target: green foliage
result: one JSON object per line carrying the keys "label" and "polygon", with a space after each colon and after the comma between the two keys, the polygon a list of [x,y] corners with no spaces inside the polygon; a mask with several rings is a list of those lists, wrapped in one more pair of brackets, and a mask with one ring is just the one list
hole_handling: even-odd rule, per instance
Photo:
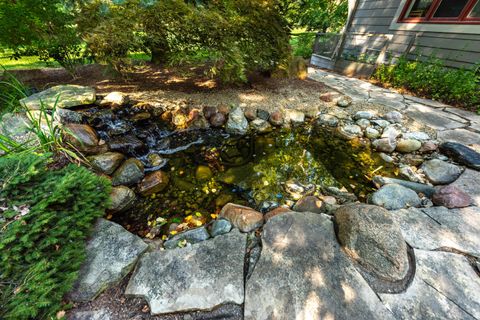
{"label": "green foliage", "polygon": [[28,96],[29,90],[24,84],[11,74],[4,70],[2,78],[0,82],[0,120],[4,113],[15,112],[20,109],[20,105],[19,100]]}
{"label": "green foliage", "polygon": [[130,0],[120,2],[95,0],[81,4],[80,10],[82,14],[78,21],[79,29],[87,43],[88,49],[97,59],[113,64],[116,70],[123,71],[128,65],[128,52],[146,50],[152,52],[152,60],[156,63],[202,63],[209,66],[211,75],[218,75],[225,82],[246,81],[248,72],[258,70],[265,71],[272,70],[289,55],[288,35],[284,21],[277,11],[273,1],[243,0],[235,0],[192,2],[181,0],[154,1]]}
{"label": "green foliage", "polygon": [[470,70],[466,69],[457,69],[447,68],[440,59],[431,58],[422,62],[421,57],[414,61],[410,61],[405,57],[401,57],[396,65],[380,65],[373,76],[377,80],[383,83],[396,87],[407,89],[419,95],[450,103],[471,108],[480,105],[480,85],[476,73],[478,68]]}
{"label": "green foliage", "polygon": [[77,34],[74,20],[76,11],[75,12],[74,1],[64,0],[18,0],[14,1],[0,1],[0,44],[14,51],[13,57],[18,58],[24,55],[38,55],[42,60],[47,61],[53,59],[70,72],[74,72],[75,67],[79,61],[81,52],[81,41]]}
{"label": "green foliage", "polygon": [[315,39],[315,33],[300,33],[302,34],[292,35],[290,40],[290,44],[293,50],[293,56],[300,56],[306,59],[310,58],[313,52],[313,47]]}
{"label": "green foliage", "polygon": [[305,28],[310,31],[333,32],[339,32],[346,23],[348,12],[348,0],[279,0],[277,2],[281,13],[287,20],[291,28]]}
{"label": "green foliage", "polygon": [[[72,288],[81,264],[85,257],[85,241],[91,232],[94,221],[103,214],[108,201],[109,187],[107,180],[96,176],[85,168],[71,165],[56,171],[51,171],[46,168],[46,156],[41,157],[33,155],[22,154],[0,158],[0,201],[2,205],[0,211],[0,293],[0,319],[41,319],[54,318],[56,313],[63,308],[62,303],[63,296]],[[2,227],[2,216],[4,220]]]}

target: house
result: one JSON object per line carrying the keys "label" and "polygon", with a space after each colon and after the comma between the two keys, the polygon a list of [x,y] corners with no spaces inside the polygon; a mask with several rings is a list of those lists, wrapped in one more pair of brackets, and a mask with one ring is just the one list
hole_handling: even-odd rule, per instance
{"label": "house", "polygon": [[314,65],[352,75],[367,76],[372,72],[376,64],[393,62],[404,53],[412,59],[418,57],[425,59],[432,55],[443,60],[447,66],[457,68],[469,68],[480,62],[480,0],[349,0],[349,11],[348,20],[342,34],[318,34],[315,42],[314,53],[310,62]]}

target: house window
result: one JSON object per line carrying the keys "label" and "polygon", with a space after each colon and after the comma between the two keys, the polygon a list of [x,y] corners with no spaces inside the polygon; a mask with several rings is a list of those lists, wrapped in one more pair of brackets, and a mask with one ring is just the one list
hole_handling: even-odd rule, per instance
{"label": "house window", "polygon": [[398,22],[407,23],[435,23],[476,24],[480,24],[480,0],[407,0],[404,8]]}

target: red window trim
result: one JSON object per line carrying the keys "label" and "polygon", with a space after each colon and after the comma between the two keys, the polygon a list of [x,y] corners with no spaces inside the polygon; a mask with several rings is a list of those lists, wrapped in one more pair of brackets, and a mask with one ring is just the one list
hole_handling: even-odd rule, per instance
{"label": "red window trim", "polygon": [[458,17],[452,18],[438,18],[432,17],[440,5],[442,0],[433,0],[432,4],[427,12],[426,17],[416,18],[411,18],[405,17],[411,5],[414,0],[407,0],[401,13],[398,20],[399,23],[414,23],[437,24],[480,24],[480,18],[478,17],[474,18],[468,17],[468,15],[477,3],[480,3],[480,0],[469,0],[462,11]]}

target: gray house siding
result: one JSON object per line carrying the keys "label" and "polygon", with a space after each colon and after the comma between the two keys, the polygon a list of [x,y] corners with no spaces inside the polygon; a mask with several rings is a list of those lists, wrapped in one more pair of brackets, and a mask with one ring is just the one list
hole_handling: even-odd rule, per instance
{"label": "gray house siding", "polygon": [[359,0],[358,6],[347,34],[342,54],[344,58],[350,55],[373,56],[380,55],[378,62],[385,62],[406,53],[413,59],[420,53],[422,57],[432,55],[444,60],[446,65],[453,67],[471,67],[476,63],[480,62],[480,34],[472,34],[414,31],[391,30],[390,26],[401,3],[401,0]]}

